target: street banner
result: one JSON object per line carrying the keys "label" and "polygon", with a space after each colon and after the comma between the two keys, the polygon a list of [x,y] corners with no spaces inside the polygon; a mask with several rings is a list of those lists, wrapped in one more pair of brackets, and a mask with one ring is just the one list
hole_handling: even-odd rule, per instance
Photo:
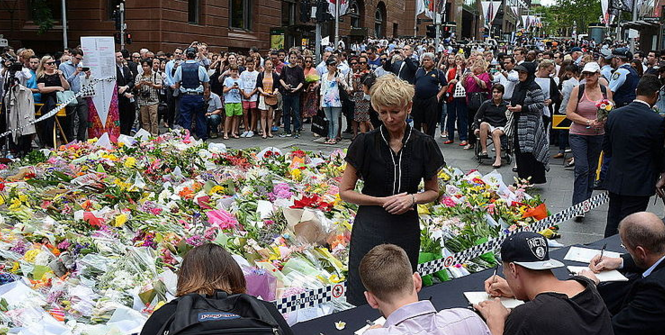
{"label": "street banner", "polygon": [[115,77],[116,77],[115,46],[114,38],[109,36],[100,36],[98,37],[81,37],[81,47],[84,54],[85,62],[85,66],[90,68],[92,78],[101,79],[94,84],[95,95],[88,99],[89,114],[88,117],[89,124],[88,137],[93,138],[99,138],[106,132],[111,140],[115,141],[120,134],[118,104],[118,96]]}
{"label": "street banner", "polygon": [[486,28],[487,27],[491,26],[492,23],[498,12],[501,2],[485,1],[481,1],[481,4]]}
{"label": "street banner", "polygon": [[348,9],[349,5],[349,0],[328,0],[329,6],[328,12],[334,17],[338,17],[338,15],[336,11],[336,1],[339,1],[340,16],[345,15]]}

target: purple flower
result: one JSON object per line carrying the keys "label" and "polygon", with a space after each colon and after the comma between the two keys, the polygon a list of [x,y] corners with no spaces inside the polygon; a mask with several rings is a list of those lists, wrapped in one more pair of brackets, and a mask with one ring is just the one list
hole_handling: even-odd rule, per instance
{"label": "purple flower", "polygon": [[290,199],[293,195],[293,194],[290,190],[290,186],[286,183],[281,183],[274,185],[272,193],[268,193],[268,197],[270,201],[274,201],[278,199]]}

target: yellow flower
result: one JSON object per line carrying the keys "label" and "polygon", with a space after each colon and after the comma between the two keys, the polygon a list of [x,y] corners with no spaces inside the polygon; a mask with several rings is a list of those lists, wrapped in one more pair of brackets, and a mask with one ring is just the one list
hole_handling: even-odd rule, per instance
{"label": "yellow flower", "polygon": [[5,204],[5,200],[3,196],[0,196],[0,205],[1,205]]}
{"label": "yellow flower", "polygon": [[224,193],[225,189],[223,186],[217,185],[213,187],[212,187],[209,192],[209,195],[218,194]]}
{"label": "yellow flower", "polygon": [[608,111],[611,111],[612,109],[612,105],[608,104],[605,109]]}
{"label": "yellow flower", "polygon": [[10,272],[15,273],[17,273],[20,268],[20,264],[18,262],[14,262],[12,268],[11,267]]}
{"label": "yellow flower", "polygon": [[136,159],[133,157],[128,157],[125,161],[123,165],[127,168],[133,168],[136,164]]}
{"label": "yellow flower", "polygon": [[39,249],[32,249],[25,253],[24,258],[25,261],[29,263],[34,263],[35,259],[41,252],[41,250]]}
{"label": "yellow flower", "polygon": [[302,175],[301,170],[299,169],[293,169],[291,172],[291,176],[294,181],[301,181]]}
{"label": "yellow flower", "polygon": [[15,198],[11,200],[11,205],[9,206],[9,210],[16,211],[20,209],[22,205],[21,201],[17,198]]}
{"label": "yellow flower", "polygon": [[126,214],[121,214],[117,216],[116,216],[114,224],[115,227],[120,227],[124,225],[127,221],[128,219]]}
{"label": "yellow flower", "polygon": [[417,207],[418,213],[419,215],[423,215],[430,214],[430,212],[428,206],[426,205],[419,204]]}

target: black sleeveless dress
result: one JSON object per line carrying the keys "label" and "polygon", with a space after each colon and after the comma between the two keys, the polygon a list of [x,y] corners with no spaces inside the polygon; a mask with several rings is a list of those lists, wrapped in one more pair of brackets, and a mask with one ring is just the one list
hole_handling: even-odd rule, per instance
{"label": "black sleeveless dress", "polygon": [[[434,139],[407,125],[403,141],[403,147],[399,153],[393,152],[388,144],[390,140],[389,133],[383,126],[364,134],[359,134],[349,147],[346,158],[347,163],[353,166],[358,172],[358,177],[364,181],[362,193],[371,196],[384,197],[405,192],[412,194],[419,192],[418,186],[423,179],[428,180],[436,176],[438,172],[445,164],[442,154]],[[349,303],[357,306],[367,303],[363,293],[365,289],[359,277],[359,264],[363,257],[375,246],[386,243],[398,245],[406,251],[414,271],[416,270],[420,244],[420,230],[417,210],[408,211],[400,215],[392,215],[379,206],[360,206],[354,222],[350,244],[349,271],[346,296]]]}

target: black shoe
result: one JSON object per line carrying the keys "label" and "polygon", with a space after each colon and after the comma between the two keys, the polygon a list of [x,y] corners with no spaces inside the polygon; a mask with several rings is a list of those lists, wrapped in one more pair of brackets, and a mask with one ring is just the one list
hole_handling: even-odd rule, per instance
{"label": "black shoe", "polygon": [[596,190],[606,190],[606,189],[603,182],[599,180],[598,180],[594,182],[594,186],[593,189]]}
{"label": "black shoe", "polygon": [[514,172],[518,172],[518,171],[517,167],[513,167],[512,170]]}
{"label": "black shoe", "polygon": [[353,132],[353,130],[351,129],[347,129],[342,132],[348,134],[354,133]]}

